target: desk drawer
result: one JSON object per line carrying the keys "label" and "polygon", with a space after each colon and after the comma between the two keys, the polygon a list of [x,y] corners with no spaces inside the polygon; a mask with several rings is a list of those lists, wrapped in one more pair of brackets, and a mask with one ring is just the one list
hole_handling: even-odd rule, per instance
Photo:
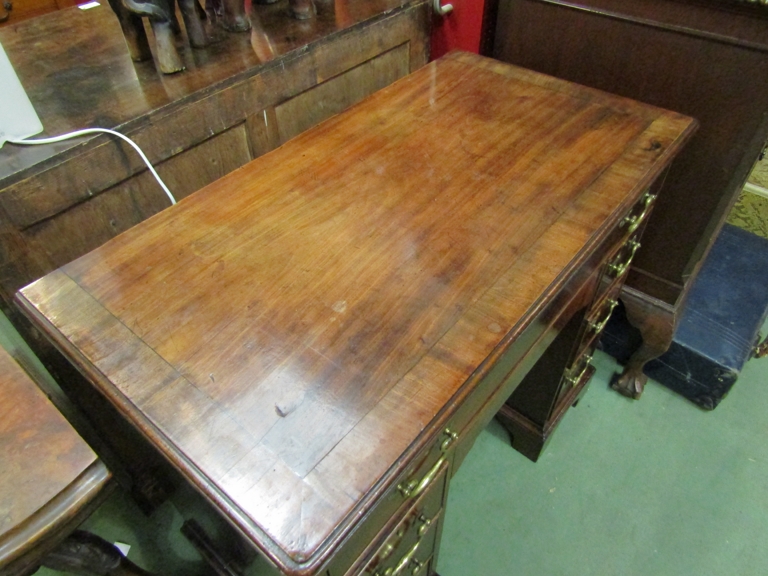
{"label": "desk drawer", "polygon": [[596,297],[596,301],[600,299],[616,285],[623,285],[633,259],[641,245],[639,240],[640,236],[640,232],[635,232],[624,240],[624,242],[616,247],[610,255],[602,268],[600,281]]}
{"label": "desk drawer", "polygon": [[601,276],[595,299],[596,303],[614,284],[623,284],[632,261],[640,247],[640,239],[646,223],[655,202],[656,195],[647,190],[611,232],[603,243],[602,247],[598,252],[603,260]]}
{"label": "desk drawer", "polygon": [[[460,438],[456,451],[454,470],[458,468],[477,435],[497,412],[504,406],[521,414],[525,420],[543,430],[555,412],[560,409],[560,401],[571,394],[573,386],[564,381],[569,377],[579,376],[577,385],[581,388],[595,370],[590,367],[585,369],[575,366],[583,356],[589,356],[594,342],[604,327],[620,291],[624,273],[600,289],[600,283],[612,269],[605,263],[625,257],[626,238],[634,238],[625,225],[615,227],[583,265],[572,273],[550,305],[539,314],[501,357],[468,397],[458,402],[460,407],[447,426],[452,430],[458,431]],[[630,210],[629,214],[641,213],[646,201],[641,200]]]}
{"label": "desk drawer", "polygon": [[460,464],[477,435],[506,403],[513,407],[524,409],[528,418],[543,423],[551,412],[554,399],[561,384],[563,371],[574,356],[573,346],[581,338],[583,319],[592,301],[597,282],[600,262],[590,261],[568,278],[551,304],[539,313],[498,360],[483,379],[463,402],[449,424],[452,429],[459,431],[460,439],[456,451],[456,465]]}
{"label": "desk drawer", "polygon": [[619,222],[619,229],[623,231],[627,236],[631,235],[642,228],[646,222],[653,208],[657,195],[649,190],[646,190],[638,201],[624,218]]}
{"label": "desk drawer", "polygon": [[439,524],[442,520],[443,500],[443,488],[447,479],[448,461],[443,461],[440,466],[439,473],[431,484],[412,504],[394,529],[386,530],[388,537],[367,564],[363,572],[364,575],[379,576],[397,576],[401,574],[429,574],[429,563],[433,557]]}
{"label": "desk drawer", "polygon": [[594,344],[605,328],[615,307],[617,306],[621,289],[623,283],[618,282],[611,285],[607,291],[596,302],[586,316],[581,336],[573,358],[576,360],[585,353],[588,348],[594,347]]}
{"label": "desk drawer", "polygon": [[[606,233],[599,245],[573,275],[562,291],[572,294],[577,293],[567,304],[558,303],[554,313],[560,315],[548,326],[547,331],[529,353],[535,364],[528,361],[516,366],[515,376],[521,373],[526,376],[515,390],[499,411],[498,418],[510,433],[514,447],[533,460],[537,459],[547,440],[568,408],[581,394],[594,371],[590,361],[596,339],[604,328],[616,303],[629,266],[639,247],[639,238],[656,196],[646,191],[613,228]],[[457,461],[464,454],[460,447]],[[463,437],[469,436],[468,432],[462,432]]]}
{"label": "desk drawer", "polygon": [[[328,576],[366,574],[384,576],[388,567],[396,566],[418,541],[419,545],[410,557],[420,562],[426,562],[432,557],[435,543],[428,534],[439,533],[435,525],[440,525],[442,508],[446,494],[447,472],[451,467],[454,449],[458,436],[449,430],[444,430],[415,457],[412,462],[387,489],[374,508],[368,512],[358,526],[339,547],[330,564],[321,574]],[[412,561],[411,571],[417,565]],[[425,567],[423,574],[429,574]]]}
{"label": "desk drawer", "polygon": [[594,373],[594,369],[591,363],[594,351],[594,347],[588,347],[573,363],[565,372],[563,378],[563,385],[561,391],[561,395],[565,396],[569,390],[582,384],[590,378],[588,376]]}

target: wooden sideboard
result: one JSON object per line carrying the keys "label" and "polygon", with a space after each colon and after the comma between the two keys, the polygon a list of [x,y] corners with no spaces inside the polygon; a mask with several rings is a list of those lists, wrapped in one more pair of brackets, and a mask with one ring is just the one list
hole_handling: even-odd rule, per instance
{"label": "wooden sideboard", "polygon": [[[286,0],[268,6],[255,5],[250,15],[254,27],[247,33],[224,35],[223,40],[202,50],[179,47],[188,70],[174,75],[160,75],[153,62],[132,63],[117,19],[106,4],[86,11],[71,8],[0,29],[0,39],[49,136],[96,125],[121,131],[139,144],[177,198],[183,198],[428,62],[430,6],[422,1],[378,0],[319,0],[317,19],[299,22],[289,16]],[[0,306],[66,392],[88,413],[95,426],[78,426],[78,431],[108,459],[110,468],[146,507],[152,507],[170,488],[158,483],[158,466],[128,429],[109,435],[97,432],[110,429],[115,418],[108,405],[93,393],[79,374],[19,315],[11,300],[17,289],[86,253],[168,206],[168,200],[136,154],[123,142],[108,136],[95,136],[48,146],[20,147],[7,144],[0,150]],[[129,446],[139,451],[133,459],[126,459]],[[119,451],[120,459],[108,456]]]}
{"label": "wooden sideboard", "polygon": [[[199,191],[21,290],[17,303],[129,425],[281,574],[310,575],[434,573],[449,480],[476,438],[540,358],[554,346],[583,359],[565,375],[582,383],[590,373],[585,354],[602,319],[579,311],[587,308],[604,315],[621,280],[654,197],[647,194],[694,130],[695,122],[687,117],[470,54],[452,53],[383,89],[361,103]],[[586,331],[577,339],[569,327],[573,320]]]}
{"label": "wooden sideboard", "polygon": [[631,360],[617,386],[624,393],[638,398],[645,380],[641,370],[646,361],[662,353],[668,347],[687,292],[698,269],[768,138],[768,7],[764,3],[735,0],[580,0],[489,0],[489,13],[497,16],[491,54],[500,60],[690,115],[700,121],[700,129],[672,167],[631,268],[621,298],[630,320],[643,331],[644,343]]}

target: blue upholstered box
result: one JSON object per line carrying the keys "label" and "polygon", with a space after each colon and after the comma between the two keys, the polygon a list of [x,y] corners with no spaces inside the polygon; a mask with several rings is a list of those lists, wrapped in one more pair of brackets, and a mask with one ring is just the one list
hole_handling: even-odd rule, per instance
{"label": "blue upholstered box", "polygon": [[[768,240],[726,223],[716,240],[692,286],[670,348],[667,353],[646,365],[645,374],[706,409],[714,409],[732,387],[745,363],[751,357],[759,337],[758,333],[768,314]],[[607,327],[600,346],[620,361],[625,361],[639,342],[639,335],[628,323],[619,309]]]}

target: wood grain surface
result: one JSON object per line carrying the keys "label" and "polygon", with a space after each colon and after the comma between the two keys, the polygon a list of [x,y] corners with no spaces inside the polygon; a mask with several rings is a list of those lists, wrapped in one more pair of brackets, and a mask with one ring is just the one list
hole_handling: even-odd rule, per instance
{"label": "wood grain surface", "polygon": [[[337,113],[427,62],[430,8],[424,0],[319,0],[317,18],[300,24],[288,14],[287,0],[267,6],[254,5],[249,15],[254,26],[249,34],[225,34],[222,40],[203,50],[184,49],[193,62],[181,76],[159,75],[152,62],[132,63],[115,16],[106,4],[86,11],[63,10],[53,16],[26,21],[0,30],[0,39],[49,135],[86,127],[115,128],[138,143],[178,200],[288,140],[301,131]],[[134,150],[117,138],[101,134],[43,146],[4,145],[0,155],[0,307],[28,340],[39,342],[11,307],[16,290],[92,250],[114,236],[168,206],[169,201]],[[58,380],[73,381],[71,373],[64,377],[60,361],[41,343],[32,346]]]}
{"label": "wood grain surface", "polygon": [[452,413],[557,290],[559,285],[673,157],[694,128],[692,119],[468,54],[456,53],[429,65],[131,229],[101,247],[20,291],[19,304],[92,381],[257,547],[288,573],[315,573],[427,439],[436,437]]}
{"label": "wood grain surface", "polygon": [[74,528],[73,522],[83,519],[81,513],[95,500],[110,478],[110,474],[94,453],[37,386],[4,349],[0,348],[0,568],[2,572],[12,564],[16,570],[20,563],[25,564],[25,555],[38,558]]}

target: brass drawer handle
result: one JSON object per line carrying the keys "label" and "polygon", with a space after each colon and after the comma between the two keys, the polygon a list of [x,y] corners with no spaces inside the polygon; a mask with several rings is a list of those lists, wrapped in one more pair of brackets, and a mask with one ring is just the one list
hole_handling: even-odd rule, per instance
{"label": "brass drawer handle", "polygon": [[631,216],[626,216],[621,222],[620,226],[624,226],[629,225],[629,234],[633,233],[639,226],[647,216],[650,211],[651,206],[657,195],[647,192],[642,196],[643,210],[639,215]]}
{"label": "brass drawer handle", "polygon": [[590,355],[584,358],[585,362],[583,367],[580,372],[576,375],[570,375],[570,374],[566,377],[566,381],[573,386],[575,386],[580,382],[587,372],[591,367],[592,356]]}
{"label": "brass drawer handle", "polygon": [[448,451],[448,450],[458,438],[458,434],[450,429],[451,428],[446,428],[443,433],[446,437],[442,442],[440,446],[440,451],[444,453]]}
{"label": "brass drawer handle", "polygon": [[594,320],[589,322],[589,326],[590,330],[597,334],[603,331],[610,319],[612,312],[617,305],[618,301],[614,299],[610,299],[607,303],[603,316],[599,321]]}
{"label": "brass drawer handle", "polygon": [[400,483],[397,487],[401,494],[406,498],[416,497],[425,491],[438,475],[442,466],[446,461],[446,456],[441,456],[420,481],[411,480],[406,483]]}
{"label": "brass drawer handle", "polygon": [[[412,547],[398,562],[394,567],[389,567],[382,573],[376,572],[374,576],[399,576],[403,571],[412,561],[421,543],[419,539]],[[414,572],[414,574],[421,570],[423,564],[417,561],[418,566]]]}
{"label": "brass drawer handle", "polygon": [[417,535],[420,540],[429,530],[432,526],[436,518],[427,518],[424,514],[420,514],[417,520],[420,524],[417,530]]}
{"label": "brass drawer handle", "polygon": [[391,542],[387,542],[380,552],[379,551],[378,557],[379,561],[386,560],[392,553],[396,549],[396,545]]}
{"label": "brass drawer handle", "polygon": [[[440,512],[439,512],[432,518],[428,518],[424,513],[420,513],[414,524],[418,523],[419,525],[416,531],[418,541],[421,541],[436,521]],[[399,542],[388,541],[381,549],[377,556],[379,562],[385,561],[395,550]],[[400,529],[396,535],[398,539],[402,539],[405,534],[405,530]]]}
{"label": "brass drawer handle", "polygon": [[433,0],[433,5],[432,3],[434,13],[439,16],[445,16],[449,14],[453,11],[453,5],[449,3],[447,4],[441,5],[441,0]]}
{"label": "brass drawer handle", "polygon": [[[420,481],[411,480],[406,483],[399,484],[397,488],[405,498],[415,497],[421,494],[431,483],[438,474],[442,465],[446,461],[446,457],[442,455]],[[458,434],[454,432],[449,428],[446,428],[443,433],[446,437],[440,444],[440,451],[445,454],[458,438]]]}
{"label": "brass drawer handle", "polygon": [[419,516],[418,520],[421,524],[417,530],[417,534],[420,539],[424,534],[428,531],[432,524],[432,519],[426,518],[423,514]]}
{"label": "brass drawer handle", "polygon": [[426,565],[426,564],[421,562],[418,560],[414,558],[411,563],[412,563],[413,567],[411,573],[414,576],[418,575]]}
{"label": "brass drawer handle", "polygon": [[608,265],[608,270],[613,276],[618,278],[626,273],[636,253],[640,246],[640,243],[635,240],[630,240],[627,244],[630,250],[624,262],[619,263],[613,262]]}

